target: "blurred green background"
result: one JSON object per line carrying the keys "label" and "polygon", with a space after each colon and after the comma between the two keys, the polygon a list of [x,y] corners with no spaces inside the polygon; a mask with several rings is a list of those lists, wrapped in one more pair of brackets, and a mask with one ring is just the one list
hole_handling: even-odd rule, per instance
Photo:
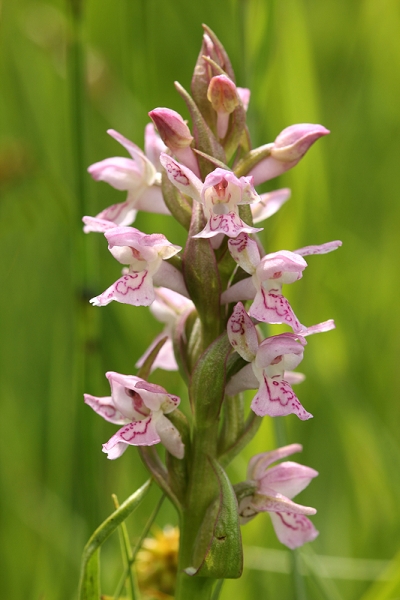
{"label": "blurred green background", "polygon": [[[263,236],[268,252],[341,239],[344,247],[330,255],[310,258],[305,278],[286,291],[300,320],[308,325],[334,317],[337,330],[310,338],[301,370],[308,376],[297,392],[314,419],[304,423],[291,416],[285,420],[287,440],[304,444],[304,452],[293,459],[316,468],[321,474],[299,497],[299,502],[319,509],[313,520],[321,535],[302,552],[314,575],[304,577],[304,599],[382,600],[400,598],[400,459],[398,371],[399,359],[399,190],[400,6],[396,0],[231,0],[191,2],[184,0],[74,0],[0,1],[1,68],[0,115],[1,372],[0,473],[1,482],[0,594],[3,599],[68,600],[76,597],[81,549],[92,531],[112,511],[111,492],[123,500],[148,478],[134,448],[118,460],[108,462],[100,447],[116,430],[85,406],[81,394],[108,395],[105,370],[133,373],[135,361],[161,329],[147,310],[113,303],[101,309],[88,306],[87,299],[105,290],[120,272],[101,235],[81,233],[81,213],[93,215],[125,196],[105,184],[92,182],[85,170],[90,163],[122,153],[105,131],[112,127],[141,146],[149,109],[166,105],[188,116],[183,102],[173,88],[174,79],[187,88],[200,47],[203,21],[215,31],[230,55],[240,85],[252,88],[248,119],[254,146],[272,141],[283,128],[297,122],[322,123],[333,132],[314,146],[298,166],[264,188],[292,187],[292,199],[266,223]],[[262,515],[244,528],[245,570],[241,580],[226,582],[221,597],[295,599],[288,554],[275,538],[268,515]],[[243,480],[248,456],[275,447],[272,423],[266,418],[250,448],[232,464],[229,472],[234,482]],[[174,243],[183,244],[185,231],[170,218],[141,214],[134,225],[146,232],[162,232]],[[121,570],[117,537],[103,548],[103,589],[112,595]],[[160,493],[154,489],[128,523],[133,540],[137,538]],[[177,375],[155,372],[153,379],[188,401]],[[157,520],[159,526],[177,521],[173,509],[165,502]]]}

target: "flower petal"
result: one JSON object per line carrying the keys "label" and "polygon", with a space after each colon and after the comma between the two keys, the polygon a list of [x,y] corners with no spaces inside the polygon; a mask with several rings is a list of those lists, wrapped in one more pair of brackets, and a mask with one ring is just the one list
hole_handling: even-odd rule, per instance
{"label": "flower petal", "polygon": [[160,158],[161,163],[165,169],[170,180],[181,192],[191,197],[201,203],[201,192],[203,185],[200,179],[189,169],[176,161],[171,157],[165,153],[161,153]]}
{"label": "flower petal", "polygon": [[243,270],[252,275],[255,271],[261,259],[259,250],[256,242],[250,238],[247,234],[242,233],[235,239],[230,239],[228,242],[228,247],[232,257],[239,265]]}
{"label": "flower petal", "polygon": [[272,521],[278,540],[292,550],[308,542],[312,541],[317,537],[319,533],[309,519],[303,515],[283,512],[270,513]]}
{"label": "flower petal", "polygon": [[260,228],[255,228],[248,225],[242,221],[237,213],[230,212],[226,214],[222,214],[212,215],[207,222],[205,227],[199,234],[192,236],[195,238],[209,238],[221,233],[233,238],[237,237],[241,232],[250,233],[256,233],[263,230]]}
{"label": "flower petal", "polygon": [[300,420],[307,420],[313,416],[305,410],[290,386],[284,379],[273,379],[264,375],[258,392],[251,403],[251,408],[258,416],[285,416],[291,414],[296,414]]}
{"label": "flower petal", "polygon": [[309,467],[290,461],[286,461],[267,470],[264,475],[259,480],[259,489],[260,493],[268,493],[268,490],[272,489],[290,499],[298,494],[307,487],[311,480],[318,475],[317,471]]}
{"label": "flower petal", "polygon": [[335,250],[341,246],[342,246],[342,242],[338,240],[330,242],[319,245],[313,245],[304,247],[294,251],[294,253],[304,256],[319,254],[323,254],[328,253]]}
{"label": "flower petal", "polygon": [[155,299],[152,278],[147,270],[144,271],[125,274],[100,295],[91,299],[90,302],[95,306],[105,306],[114,300],[121,303],[130,304],[136,306],[149,306]]}
{"label": "flower petal", "polygon": [[91,407],[94,411],[108,421],[115,424],[122,425],[127,423],[131,420],[125,416],[123,413],[118,410],[114,404],[112,397],[96,397],[88,394],[84,394],[84,399],[85,403]]}
{"label": "flower petal", "polygon": [[147,418],[140,421],[134,421],[126,425],[117,432],[107,443],[103,445],[103,451],[108,454],[113,450],[115,446],[121,443],[131,445],[139,446],[143,445],[150,446],[161,442],[151,415]]}
{"label": "flower petal", "polygon": [[305,328],[299,321],[293,311],[287,299],[280,293],[267,292],[261,288],[256,295],[254,301],[249,310],[249,315],[262,322],[273,324],[287,324],[296,332],[302,332]]}
{"label": "flower petal", "polygon": [[248,474],[248,479],[258,480],[264,475],[269,465],[295,453],[301,452],[303,448],[301,444],[289,444],[291,445],[284,446],[271,451],[258,454],[252,457],[249,462],[247,474]]}
{"label": "flower petal", "polygon": [[179,432],[169,419],[160,412],[158,415],[153,415],[156,429],[160,437],[162,443],[170,453],[177,458],[182,459],[184,456],[184,446]]}
{"label": "flower petal", "polygon": [[231,316],[228,321],[227,330],[229,340],[235,351],[239,353],[242,358],[251,363],[255,359],[258,347],[258,338],[256,329],[244,308],[243,304],[240,301],[235,307]]}
{"label": "flower petal", "polygon": [[260,202],[251,206],[251,209],[254,223],[259,223],[275,214],[281,207],[291,196],[291,190],[288,188],[284,188],[260,195]]}

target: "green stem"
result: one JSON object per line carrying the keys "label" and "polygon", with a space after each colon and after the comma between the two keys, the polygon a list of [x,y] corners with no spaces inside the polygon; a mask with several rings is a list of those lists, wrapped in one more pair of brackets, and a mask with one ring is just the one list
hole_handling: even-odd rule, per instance
{"label": "green stem", "polygon": [[192,452],[192,461],[189,468],[190,478],[186,500],[180,519],[180,540],[176,600],[209,600],[215,580],[211,578],[192,576],[187,575],[184,570],[190,567],[198,568],[200,564],[193,564],[193,552],[197,535],[204,519],[207,509],[218,493],[218,484],[208,456],[216,457],[217,447],[218,421],[207,428],[195,428],[193,433]]}

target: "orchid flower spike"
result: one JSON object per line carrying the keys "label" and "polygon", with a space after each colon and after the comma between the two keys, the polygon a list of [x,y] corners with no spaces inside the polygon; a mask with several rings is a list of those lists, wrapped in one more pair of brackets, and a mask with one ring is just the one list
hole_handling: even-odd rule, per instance
{"label": "orchid flower spike", "polygon": [[147,235],[132,227],[114,227],[105,231],[105,236],[109,243],[109,249],[112,254],[119,262],[128,266],[121,278],[100,295],[89,300],[94,306],[105,306],[114,300],[123,303],[139,306],[149,306],[155,300],[154,285],[164,285],[184,295],[188,295],[181,272],[170,264],[165,262],[180,251],[181,247],[172,244],[161,234],[155,234]]}
{"label": "orchid flower spike", "polygon": [[303,271],[308,265],[302,256],[331,252],[341,246],[341,241],[329,242],[321,245],[302,248],[294,252],[284,250],[269,254],[261,258],[256,242],[252,240],[245,234],[241,234],[234,240],[229,240],[228,246],[232,256],[242,269],[252,276],[242,280],[230,287],[222,295],[220,300],[224,303],[240,300],[254,300],[249,310],[249,315],[259,321],[274,324],[285,324],[290,326],[294,332],[304,336],[329,330],[335,327],[333,319],[307,328],[299,322],[288,301],[282,294],[282,285],[292,283],[300,279]]}
{"label": "orchid flower spike", "polygon": [[252,233],[259,232],[263,228],[254,228],[243,222],[239,216],[238,206],[242,204],[248,204],[259,201],[259,197],[252,184],[252,179],[248,177],[237,178],[232,172],[221,168],[217,168],[207,176],[203,184],[199,178],[191,171],[166,154],[161,154],[160,160],[165,169],[170,180],[180,191],[202,204],[204,213],[207,220],[206,227],[193,238],[211,238],[221,233],[235,239],[241,232]]}
{"label": "orchid flower spike", "polygon": [[232,377],[226,387],[226,394],[231,396],[247,389],[259,389],[252,401],[251,408],[258,416],[285,416],[291,414],[296,414],[300,420],[307,420],[313,416],[302,407],[290,384],[291,372],[301,362],[306,341],[304,337],[290,333],[285,333],[267,338],[259,344],[256,329],[242,303],[238,302],[228,322],[227,331],[231,345],[238,352],[242,358],[250,363]]}
{"label": "orchid flower spike", "polygon": [[278,176],[295,166],[314,143],[321,137],[330,133],[323,125],[305,123],[293,125],[288,127],[282,131],[271,145],[270,155],[263,159],[250,170],[249,175],[254,176],[254,185],[258,185],[262,183]]}
{"label": "orchid flower spike", "polygon": [[173,334],[176,323],[181,316],[190,312],[195,308],[193,302],[187,298],[165,287],[154,288],[155,300],[151,305],[150,310],[156,319],[165,324],[163,331],[156,337],[151,345],[137,362],[136,367],[140,368],[146,359],[161,339],[167,337],[167,339],[158,354],[152,366],[152,371],[158,368],[171,371],[178,370],[173,348]]}
{"label": "orchid flower spike", "polygon": [[290,548],[294,549],[316,538],[319,532],[305,515],[314,515],[317,511],[313,508],[300,505],[292,501],[292,498],[305,489],[313,478],[317,476],[318,472],[311,468],[289,461],[283,462],[274,466],[269,466],[273,463],[294,453],[302,451],[302,446],[298,444],[292,444],[273,451],[259,454],[255,456],[250,460],[248,468],[248,479],[256,484],[256,490],[252,495],[241,498],[239,504],[239,516],[241,523],[245,524],[261,512],[269,512],[275,532],[280,542]]}
{"label": "orchid flower spike", "polygon": [[129,445],[140,446],[150,446],[161,442],[172,455],[181,459],[184,455],[184,447],[179,432],[165,415],[176,409],[180,402],[180,398],[167,392],[163,387],[149,383],[139,377],[119,374],[115,372],[107,372],[106,376],[110,382],[111,392],[111,397],[96,397],[88,394],[84,395],[85,403],[109,422],[124,426],[103,446],[103,451],[107,454],[109,459],[115,459],[121,456]]}
{"label": "orchid flower spike", "polygon": [[[134,222],[138,210],[166,214],[170,214],[164,202],[160,185],[160,176],[156,169],[160,152],[166,149],[154,131],[154,127],[151,123],[145,130],[145,144],[147,156],[132,142],[114,130],[108,130],[109,135],[118,141],[129,153],[132,158],[115,157],[103,160],[92,165],[87,170],[96,181],[105,181],[118,190],[127,191],[128,195],[125,202],[110,206],[97,215],[97,219],[110,222],[114,225],[125,226]],[[99,231],[95,228],[91,228],[91,224],[85,224],[84,232]]]}

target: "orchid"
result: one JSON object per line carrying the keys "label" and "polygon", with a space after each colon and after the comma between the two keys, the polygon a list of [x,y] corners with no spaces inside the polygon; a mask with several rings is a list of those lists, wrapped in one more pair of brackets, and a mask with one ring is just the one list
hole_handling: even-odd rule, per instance
{"label": "orchid", "polygon": [[332,251],[341,246],[341,241],[330,242],[317,246],[312,246],[299,249],[294,252],[283,250],[269,254],[261,258],[257,244],[246,235],[241,233],[235,240],[229,240],[228,246],[233,258],[245,272],[251,274],[251,278],[246,278],[234,284],[223,293],[221,297],[223,303],[239,300],[254,300],[248,312],[253,317],[259,321],[274,324],[288,324],[296,334],[308,335],[318,332],[327,331],[334,328],[334,322],[330,320],[308,328],[301,324],[294,313],[288,301],[282,294],[282,285],[295,282],[302,277],[302,272],[308,266],[303,256],[311,254],[320,254]]}
{"label": "orchid", "polygon": [[[253,150],[245,117],[251,91],[236,86],[234,71],[223,45],[207,26],[193,75],[190,93],[176,81],[175,86],[189,112],[190,123],[177,112],[163,106],[148,112],[154,124],[146,127],[145,154],[115,131],[108,132],[127,149],[132,158],[111,158],[89,167],[91,175],[129,193],[126,201],[92,217],[84,216],[85,231],[103,232],[112,256],[124,266],[121,277],[90,303],[102,307],[113,301],[138,306],[147,306],[164,327],[136,364],[136,376],[107,372],[112,394],[104,398],[85,394],[85,402],[105,419],[121,427],[102,448],[111,460],[120,457],[128,445],[151,446],[161,442],[167,450],[165,457],[154,449],[140,448],[140,456],[153,480],[178,511],[180,526],[180,541],[175,600],[208,600],[218,596],[220,580],[240,577],[244,563],[240,526],[260,512],[269,512],[279,540],[292,549],[316,538],[317,531],[306,516],[317,512],[292,500],[317,474],[313,469],[287,461],[272,467],[273,463],[302,449],[296,444],[258,455],[250,461],[246,481],[232,486],[226,468],[256,434],[263,417],[297,416],[302,422],[312,417],[291,388],[305,378],[295,370],[303,359],[307,336],[334,328],[333,319],[308,327],[301,324],[281,289],[302,278],[307,256],[331,252],[341,245],[340,240],[294,250],[265,251],[257,224],[275,213],[291,195],[287,187],[259,195],[254,186],[293,168],[316,140],[330,132],[320,125],[304,124],[289,126],[273,142]],[[188,234],[182,248],[170,242],[163,234],[147,234],[128,226],[139,208],[169,213]],[[187,390],[183,412],[176,410],[181,398],[146,380],[158,368],[178,371]],[[85,549],[80,599],[86,598],[97,565]],[[104,523],[120,524],[125,511],[144,496],[146,484]],[[127,569],[115,595],[136,595]],[[242,392],[255,389],[250,407],[246,409]],[[276,435],[285,436],[283,421],[273,419]],[[273,329],[278,324],[290,327],[291,332],[279,333]],[[105,525],[96,530],[95,539],[104,534]],[[261,332],[267,329],[262,323],[270,324],[265,340]],[[92,537],[86,548],[92,549]]]}
{"label": "orchid", "polygon": [[331,133],[326,128],[320,125],[304,123],[292,125],[283,130],[277,137],[274,142],[263,147],[265,150],[269,150],[268,156],[259,162],[250,170],[249,175],[253,176],[255,186],[276,177],[295,166],[314,143],[321,137]]}
{"label": "orchid", "polygon": [[[133,223],[139,210],[165,214],[169,213],[162,196],[160,184],[160,176],[156,169],[159,155],[165,148],[159,137],[155,134],[153,124],[147,124],[145,131],[145,144],[147,157],[138,146],[114,130],[108,130],[109,135],[118,141],[129,153],[132,158],[115,157],[103,160],[90,166],[87,170],[96,181],[105,181],[118,190],[129,192],[125,202],[112,205],[98,214],[96,218],[110,222],[114,225],[125,226]],[[84,228],[85,233],[97,230],[86,224]]]}
{"label": "orchid", "polygon": [[218,167],[206,177],[204,183],[191,171],[166,154],[162,153],[160,159],[171,182],[182,192],[202,204],[207,223],[203,230],[193,238],[210,238],[222,234],[235,239],[240,233],[256,233],[262,229],[252,227],[243,222],[239,216],[238,205],[247,204],[259,201],[259,197],[252,184],[252,179],[248,177],[237,178],[232,172]]}
{"label": "orchid", "polygon": [[251,409],[259,416],[283,416],[294,413],[302,420],[310,419],[312,415],[304,409],[291,387],[287,377],[287,371],[291,375],[291,370],[297,367],[303,358],[303,351],[307,341],[301,336],[289,333],[285,333],[269,337],[259,344],[256,329],[244,308],[243,304],[239,302],[236,306],[228,322],[228,337],[233,348],[239,353],[242,358],[250,363],[233,376],[226,386],[226,394],[234,395],[244,390],[258,388],[258,392],[251,402]]}
{"label": "orchid", "polygon": [[148,306],[155,300],[154,285],[165,285],[178,292],[187,295],[187,291],[180,271],[170,264],[163,261],[177,254],[181,248],[172,244],[161,234],[155,234],[147,235],[132,227],[115,227],[106,230],[104,234],[109,243],[109,250],[116,259],[123,264],[128,265],[128,268],[120,278],[102,294],[89,300],[94,306],[104,306],[115,300],[119,302],[139,306]]}
{"label": "orchid", "polygon": [[273,463],[294,453],[302,451],[302,446],[298,444],[292,444],[273,451],[259,454],[253,457],[249,462],[247,475],[249,482],[254,483],[256,488],[252,495],[244,495],[239,501],[239,512],[241,523],[245,524],[261,512],[269,512],[275,532],[280,542],[292,550],[316,538],[319,532],[305,515],[313,515],[317,512],[314,508],[303,506],[293,502],[292,498],[302,491],[318,473],[314,469],[289,461],[283,462],[275,466],[271,467]]}
{"label": "orchid", "polygon": [[109,381],[111,389],[111,397],[96,397],[88,394],[84,395],[85,402],[96,412],[109,422],[124,426],[103,446],[103,451],[107,454],[109,459],[115,459],[121,456],[129,445],[140,446],[150,446],[161,442],[174,457],[183,458],[184,454],[184,447],[179,432],[165,415],[174,411],[180,402],[180,398],[169,393],[160,386],[149,383],[139,377],[110,372],[105,374]]}
{"label": "orchid", "polygon": [[137,367],[141,367],[145,360],[156,346],[161,339],[167,337],[152,366],[152,371],[158,368],[171,371],[178,370],[178,366],[174,354],[172,337],[177,321],[183,316],[194,310],[194,305],[192,301],[185,297],[167,288],[162,287],[154,289],[155,299],[150,308],[150,310],[157,320],[165,324],[163,331],[154,339],[152,343],[136,364]]}

